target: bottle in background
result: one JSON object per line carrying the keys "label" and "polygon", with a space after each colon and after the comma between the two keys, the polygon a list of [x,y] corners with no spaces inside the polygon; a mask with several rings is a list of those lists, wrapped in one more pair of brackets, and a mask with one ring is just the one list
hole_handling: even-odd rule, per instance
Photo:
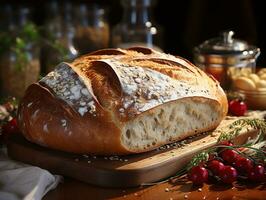
{"label": "bottle in background", "polygon": [[74,10],[75,10],[74,14],[75,18],[75,26],[76,30],[74,40],[75,47],[79,50],[80,54],[85,54],[97,50],[108,47],[109,43],[109,25],[106,19],[106,10],[100,5],[95,3],[91,3],[85,4],[81,3],[76,5]]}
{"label": "bottle in background", "polygon": [[41,56],[42,74],[46,75],[45,74],[53,70],[60,62],[67,61],[71,61],[78,56],[78,52],[74,45],[75,28],[73,18],[73,5],[69,2],[65,2],[61,5],[59,5],[58,1],[54,0],[48,3],[46,9],[46,18],[44,28],[44,38],[42,47],[41,52],[42,50]]}
{"label": "bottle in background", "polygon": [[121,22],[115,26],[112,32],[112,46],[117,47],[126,48],[134,46],[143,46],[151,48],[162,51],[161,34],[161,28],[158,28],[158,25],[155,25],[152,19],[151,13],[153,5],[154,5],[154,1],[150,0],[122,0],[121,2],[123,6],[123,16]]}

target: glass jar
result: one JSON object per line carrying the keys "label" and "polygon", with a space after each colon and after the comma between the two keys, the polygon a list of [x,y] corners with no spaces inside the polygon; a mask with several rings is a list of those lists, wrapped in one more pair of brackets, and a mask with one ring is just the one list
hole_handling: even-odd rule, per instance
{"label": "glass jar", "polygon": [[0,69],[1,89],[3,93],[3,96],[13,96],[19,98],[23,96],[26,89],[29,85],[37,81],[39,77],[40,71],[39,57],[38,48],[31,45],[28,45],[24,50],[22,54],[10,50],[1,56],[0,61]]}
{"label": "glass jar", "polygon": [[75,28],[76,30],[74,39],[74,43],[80,54],[85,54],[97,50],[109,47],[109,25],[106,20],[106,13],[105,9],[96,4],[90,4],[88,5],[84,4],[80,4],[75,7]]}
{"label": "glass jar", "polygon": [[41,73],[44,75],[53,70],[55,66],[63,60],[63,56],[58,47],[62,46],[58,41],[58,39],[62,37],[61,19],[59,6],[57,1],[53,0],[46,4],[46,11],[45,13],[47,14],[46,19],[44,26],[44,32],[45,38],[42,43],[40,58],[41,66]]}
{"label": "glass jar", "polygon": [[121,23],[120,23],[113,29],[112,34],[112,46],[117,47],[126,48],[134,46],[142,46],[156,49],[157,50],[162,51],[162,44],[161,39],[162,29],[157,27],[158,25],[155,26],[152,20],[151,11],[153,4],[153,0],[122,0],[121,2],[123,6],[124,12]]}
{"label": "glass jar", "polygon": [[211,39],[204,42],[198,46],[194,48],[194,60],[195,64],[216,78],[224,89],[230,89],[234,78],[242,73],[246,73],[255,72],[256,65],[256,61],[260,53],[260,49],[252,45],[247,44],[247,42],[233,38],[234,32],[232,31],[226,31],[221,33],[220,37]]}
{"label": "glass jar", "polygon": [[58,39],[65,49],[66,50],[65,55],[64,61],[71,61],[76,58],[79,54],[78,50],[75,48],[74,44],[75,28],[73,16],[73,6],[70,2],[66,2],[63,6],[61,17],[62,37]]}
{"label": "glass jar", "polygon": [[18,12],[18,22],[15,26],[14,30],[5,33],[6,36],[3,39],[7,42],[3,52],[1,52],[0,59],[0,84],[3,97],[12,96],[19,98],[23,96],[26,89],[29,85],[37,81],[39,77],[40,72],[39,57],[39,49],[37,43],[38,38],[38,34],[36,26],[29,20],[30,9],[26,7],[21,7]]}
{"label": "glass jar", "polygon": [[77,57],[79,53],[74,44],[75,28],[73,18],[73,8],[71,3],[69,2],[64,3],[62,6],[59,6],[57,1],[51,1],[47,7],[47,19],[45,23],[45,33],[46,39],[43,44],[41,51],[41,57],[42,73],[45,74],[53,70],[60,62],[67,61],[71,61]]}
{"label": "glass jar", "polygon": [[0,32],[7,31],[5,30],[12,31],[13,31],[15,27],[15,23],[14,10],[11,5],[7,4],[5,5],[2,6],[4,7],[0,7],[0,19],[2,19],[0,23]]}

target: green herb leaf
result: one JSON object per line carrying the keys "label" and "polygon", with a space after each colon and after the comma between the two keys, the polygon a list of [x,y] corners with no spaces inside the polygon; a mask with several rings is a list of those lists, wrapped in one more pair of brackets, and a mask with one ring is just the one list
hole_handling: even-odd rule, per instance
{"label": "green herb leaf", "polygon": [[17,49],[22,49],[26,47],[26,44],[24,40],[19,37],[17,37],[16,40],[16,44],[15,44]]}
{"label": "green herb leaf", "polygon": [[21,34],[28,42],[35,41],[37,41],[39,38],[39,32],[36,26],[32,23],[28,23],[24,25],[22,29]]}
{"label": "green herb leaf", "polygon": [[260,119],[240,119],[238,120],[237,120],[230,125],[229,126],[229,131],[227,132],[221,132],[220,130],[221,134],[219,138],[218,137],[218,142],[220,142],[226,140],[231,140],[237,136],[238,136],[240,132],[244,127],[249,126],[254,129],[256,130],[260,130],[260,131],[265,137],[266,131],[266,123],[264,120]]}
{"label": "green herb leaf", "polygon": [[16,59],[15,68],[18,72],[22,71],[24,67],[28,64],[29,60],[27,53],[29,44],[33,44],[39,42],[39,37],[40,39],[39,32],[37,26],[30,22],[24,25],[20,31],[19,29],[16,33],[12,32],[1,33],[0,36],[0,56],[9,51],[11,51],[15,53]]}

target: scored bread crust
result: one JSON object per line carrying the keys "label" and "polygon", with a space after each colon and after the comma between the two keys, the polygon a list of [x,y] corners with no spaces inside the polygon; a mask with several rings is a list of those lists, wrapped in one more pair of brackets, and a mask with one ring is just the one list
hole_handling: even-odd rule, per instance
{"label": "scored bread crust", "polygon": [[55,70],[36,83],[31,85],[27,90],[20,104],[18,114],[19,125],[25,137],[32,142],[51,148],[69,152],[108,155],[114,154],[119,155],[143,152],[151,150],[168,143],[177,141],[192,135],[213,129],[220,123],[227,113],[228,106],[226,96],[216,80],[209,76],[185,59],[158,52],[147,48],[137,47],[125,50],[121,49],[108,49],[97,51],[81,57],[70,63],[60,63]]}

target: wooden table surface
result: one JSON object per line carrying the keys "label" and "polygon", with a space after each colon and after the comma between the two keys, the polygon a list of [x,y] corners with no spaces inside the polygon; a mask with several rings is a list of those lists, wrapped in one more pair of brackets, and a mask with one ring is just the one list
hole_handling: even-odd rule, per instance
{"label": "wooden table surface", "polygon": [[140,199],[143,200],[160,200],[189,199],[197,199],[224,200],[235,199],[266,200],[266,184],[262,185],[244,185],[226,186],[222,185],[206,184],[200,187],[195,187],[189,182],[177,182],[173,183],[169,182],[153,186],[146,187],[130,188],[124,188],[118,189],[99,187],[94,186],[81,182],[69,178],[65,178],[63,183],[59,184],[57,188],[49,192],[44,198],[44,200],[80,200],[86,199],[99,200],[103,199],[122,200]]}
{"label": "wooden table surface", "polygon": [[[233,199],[266,200],[266,183],[258,185],[247,183],[240,185],[240,183],[228,186],[220,184],[205,184],[201,187],[197,187],[193,186],[191,182],[183,181],[173,181],[152,186],[147,187],[123,188],[111,188],[96,186],[70,178],[65,177],[63,182],[58,185],[57,188],[47,193],[43,200],[81,200],[85,199],[94,200],[110,199],[115,200],[129,200],[133,199],[152,200],[160,200],[189,199],[203,199],[218,200],[225,199],[223,200]],[[114,181],[114,185],[119,185],[115,183],[116,178]]]}

